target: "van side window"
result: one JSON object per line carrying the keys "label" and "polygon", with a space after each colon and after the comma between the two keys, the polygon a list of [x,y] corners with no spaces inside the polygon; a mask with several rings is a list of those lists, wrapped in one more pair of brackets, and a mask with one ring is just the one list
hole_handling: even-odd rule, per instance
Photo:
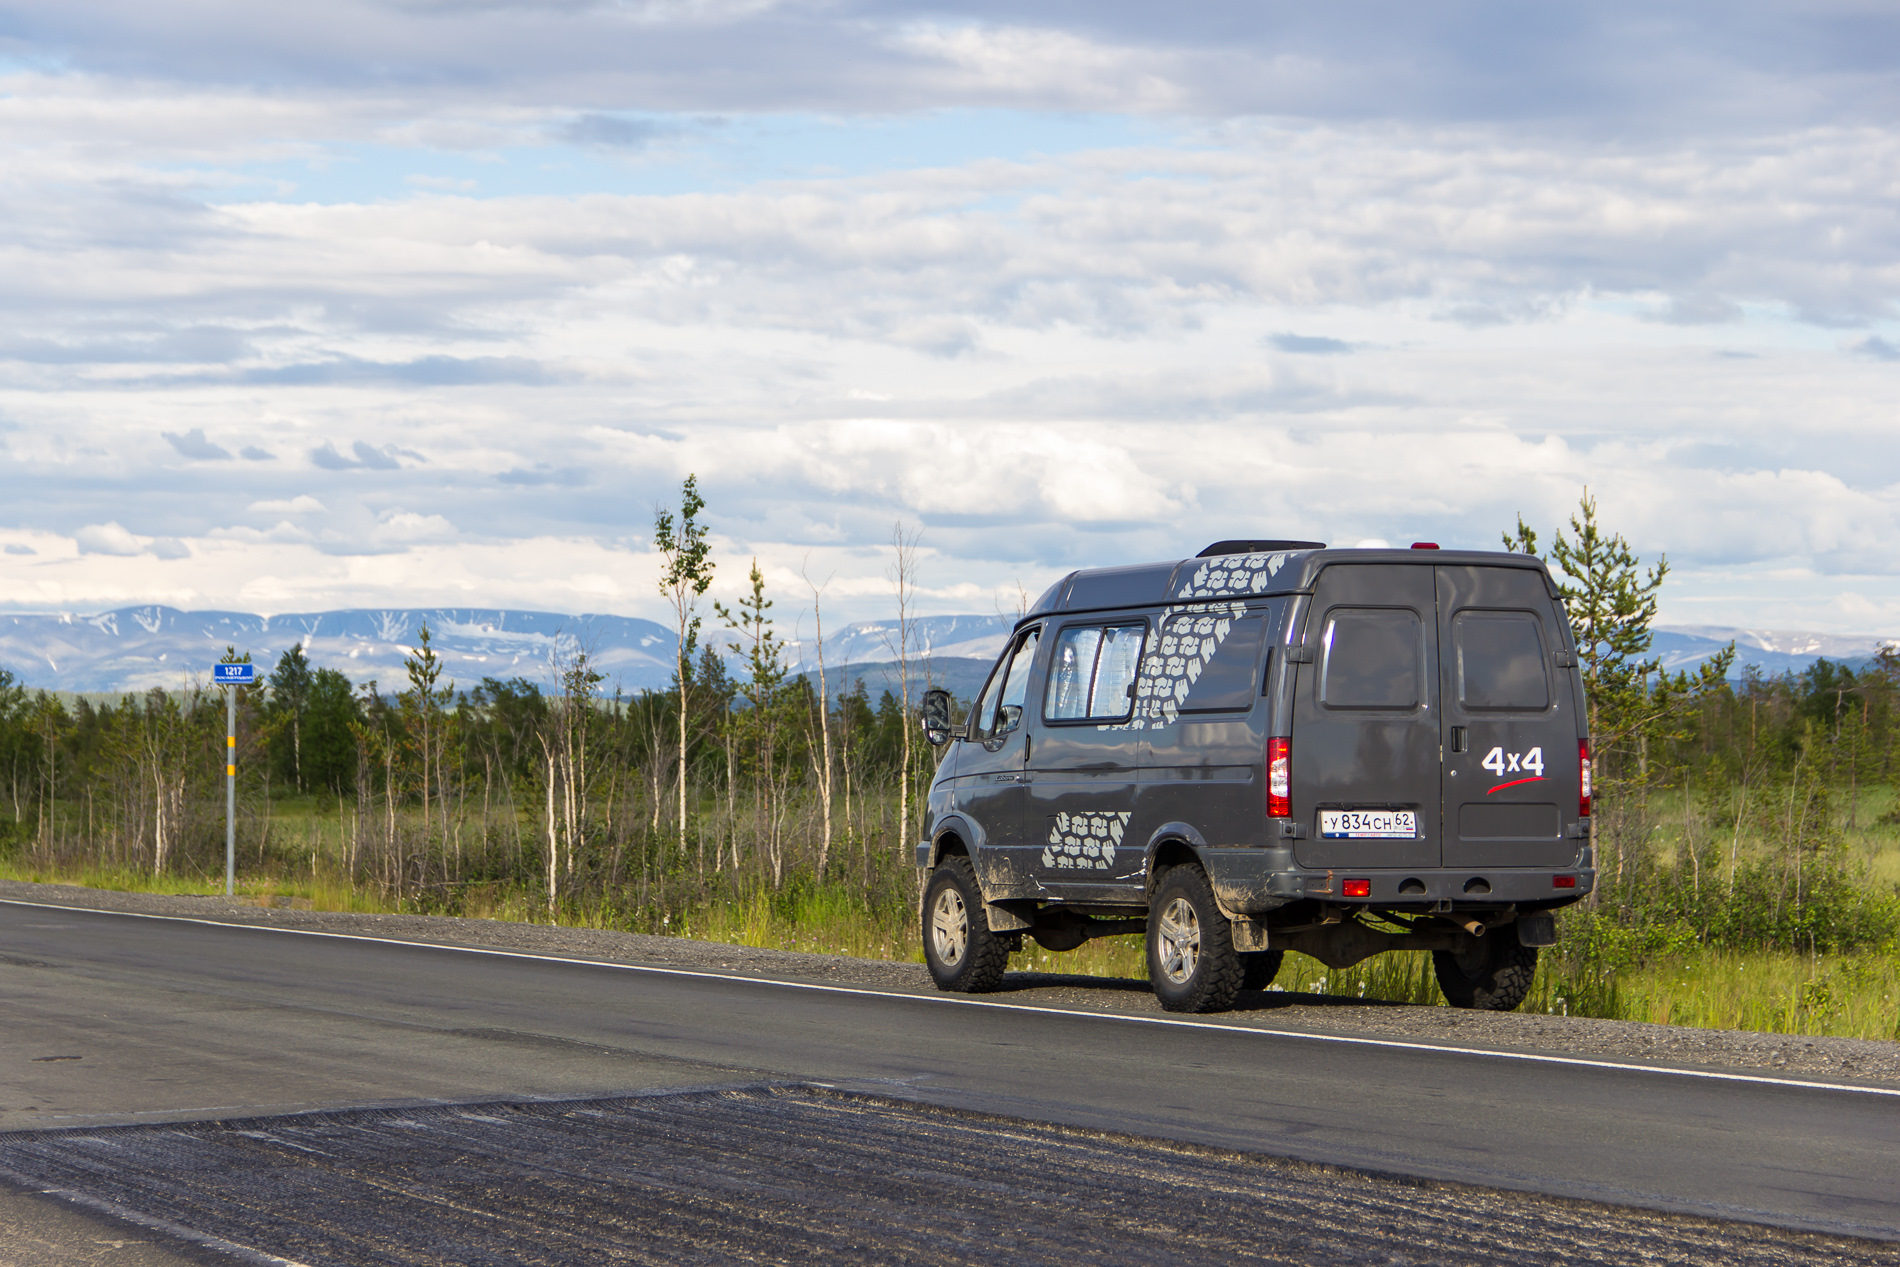
{"label": "van side window", "polygon": [[993,676],[985,690],[978,712],[979,723],[978,734],[985,739],[994,739],[1013,731],[1020,722],[1031,668],[1038,644],[1040,629],[1032,629],[1021,635],[1005,666]]}
{"label": "van side window", "polygon": [[1251,708],[1255,694],[1255,680],[1265,629],[1264,614],[1252,614],[1236,619],[1226,613],[1180,615],[1168,621],[1164,629],[1162,654],[1178,655],[1188,662],[1202,665],[1177,708],[1180,713],[1242,711]]}
{"label": "van side window", "polygon": [[1466,708],[1541,711],[1547,708],[1551,698],[1539,621],[1528,613],[1488,612],[1462,612],[1453,621],[1459,699]]}
{"label": "van side window", "polygon": [[1422,701],[1422,628],[1418,614],[1408,609],[1337,608],[1328,613],[1322,637],[1319,682],[1319,701],[1326,707],[1395,710],[1415,709]]}
{"label": "van side window", "polygon": [[1146,627],[1142,623],[1100,627],[1073,627],[1062,630],[1055,645],[1043,712],[1047,721],[1116,720],[1129,716],[1133,705],[1129,687],[1135,681]]}

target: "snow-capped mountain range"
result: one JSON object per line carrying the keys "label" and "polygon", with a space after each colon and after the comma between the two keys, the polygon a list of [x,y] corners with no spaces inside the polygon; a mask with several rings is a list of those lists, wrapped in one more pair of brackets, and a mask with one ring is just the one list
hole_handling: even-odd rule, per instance
{"label": "snow-capped mountain range", "polygon": [[[403,662],[417,647],[417,630],[426,621],[448,677],[466,688],[484,678],[524,677],[547,685],[558,677],[558,665],[583,646],[610,683],[631,690],[662,687],[670,680],[676,636],[669,628],[641,618],[487,609],[348,610],[265,616],[231,612],[185,612],[157,605],[90,614],[0,614],[0,665],[28,687],[81,692],[141,691],[203,682],[228,645],[250,654],[266,673],[291,646],[301,643],[313,665],[338,669],[358,683],[375,680],[387,691],[406,686]],[[1671,671],[1694,667],[1734,639],[1738,648],[1735,676],[1751,663],[1769,675],[1803,670],[1820,657],[1861,665],[1897,639],[1703,626],[1659,627],[1654,648]],[[950,615],[916,619],[911,657],[933,661],[932,677],[960,690],[994,658],[1012,621],[1004,616]],[[824,660],[829,670],[885,664],[896,659],[896,626],[890,621],[843,625],[824,639]],[[814,670],[819,662],[815,643],[789,641],[785,659],[796,668]],[[736,635],[708,624],[701,639],[723,649]]]}
{"label": "snow-capped mountain range", "polygon": [[[487,609],[367,609],[264,616],[231,612],[185,612],[157,605],[89,614],[0,614],[0,665],[28,687],[77,692],[133,692],[208,681],[211,667],[229,647],[250,655],[266,674],[289,648],[300,643],[313,666],[337,669],[357,683],[375,680],[384,691],[406,687],[405,659],[416,652],[420,626],[429,625],[432,646],[444,663],[444,677],[466,688],[485,678],[523,677],[546,685],[558,679],[560,665],[584,647],[609,684],[632,690],[663,687],[671,680],[677,637],[671,629],[641,618]],[[1010,623],[1003,617],[940,616],[919,618],[913,627],[911,657],[946,662],[993,658]],[[895,624],[863,622],[842,627],[825,638],[824,659],[828,669],[896,660]],[[817,669],[817,645],[788,640],[784,658],[792,668]],[[724,652],[736,633],[706,624],[700,639]],[[967,676],[968,665],[958,665],[954,677]]]}

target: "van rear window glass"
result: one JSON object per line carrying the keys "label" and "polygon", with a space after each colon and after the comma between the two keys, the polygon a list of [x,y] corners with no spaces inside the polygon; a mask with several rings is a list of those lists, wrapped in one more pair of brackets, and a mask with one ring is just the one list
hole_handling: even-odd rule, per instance
{"label": "van rear window glass", "polygon": [[1322,636],[1319,690],[1320,703],[1332,708],[1414,709],[1422,702],[1422,633],[1419,615],[1407,609],[1338,608],[1328,613]]}
{"label": "van rear window glass", "polygon": [[1550,690],[1538,620],[1528,613],[1464,612],[1455,617],[1454,629],[1460,702],[1468,709],[1543,710],[1550,704]]}
{"label": "van rear window glass", "polygon": [[1048,720],[1099,720],[1125,718],[1133,708],[1129,687],[1135,680],[1145,629],[1145,623],[1112,626],[1072,627],[1059,633],[1052,660],[1044,714]]}
{"label": "van rear window glass", "polygon": [[1181,713],[1247,710],[1251,707],[1266,621],[1262,615],[1251,615],[1236,619],[1228,614],[1200,614],[1176,616],[1165,625],[1161,647],[1162,655],[1180,657],[1184,669],[1190,672],[1198,666],[1177,709]]}

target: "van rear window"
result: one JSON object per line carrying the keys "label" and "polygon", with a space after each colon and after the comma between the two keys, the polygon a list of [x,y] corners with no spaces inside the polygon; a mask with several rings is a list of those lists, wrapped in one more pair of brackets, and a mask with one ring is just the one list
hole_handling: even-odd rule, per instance
{"label": "van rear window", "polygon": [[1263,615],[1250,615],[1237,619],[1225,614],[1206,613],[1176,616],[1164,626],[1161,654],[1180,657],[1184,666],[1199,666],[1178,706],[1178,713],[1188,713],[1248,710],[1253,704],[1257,671],[1266,623]]}
{"label": "van rear window", "polygon": [[1539,623],[1535,616],[1525,613],[1467,611],[1458,614],[1453,621],[1460,703],[1468,709],[1543,711],[1550,704],[1550,691]]}
{"label": "van rear window", "polygon": [[1322,636],[1319,685],[1319,701],[1327,707],[1393,710],[1414,709],[1422,702],[1422,628],[1418,614],[1408,609],[1336,608],[1328,613]]}

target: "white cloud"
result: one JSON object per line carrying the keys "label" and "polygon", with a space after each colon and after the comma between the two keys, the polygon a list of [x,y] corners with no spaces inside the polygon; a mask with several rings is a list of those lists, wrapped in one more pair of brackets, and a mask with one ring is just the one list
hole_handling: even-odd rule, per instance
{"label": "white cloud", "polygon": [[[322,607],[430,592],[432,601],[656,610],[638,538],[692,470],[737,577],[757,552],[788,608],[803,595],[798,573],[832,574],[841,617],[883,614],[882,546],[896,517],[928,526],[931,603],[982,610],[1080,565],[1180,555],[1220,537],[1276,534],[1490,546],[1520,511],[1549,533],[1588,483],[1642,552],[1669,554],[1707,622],[1782,593],[1766,569],[1800,567],[1866,605],[1814,598],[1811,622],[1875,619],[1894,595],[1900,454],[1891,438],[1900,246],[1888,174],[1900,166],[1887,85],[1775,5],[1627,27],[1625,7],[1456,30],[1417,5],[1338,14],[1232,5],[1168,14],[1108,5],[1084,23],[1034,1],[1002,21],[959,21],[904,5],[696,4],[343,3],[323,17],[206,5],[166,16],[85,0],[19,37],[68,70],[4,76],[0,122],[16,196],[1,211],[0,455],[29,554],[0,555],[10,595]],[[1842,12],[1806,9],[1812,28],[1844,29]],[[390,73],[361,82],[367,49]]]}
{"label": "white cloud", "polygon": [[145,544],[116,522],[83,526],[73,535],[82,553],[124,557],[141,554],[145,549]]}
{"label": "white cloud", "polygon": [[375,537],[379,542],[407,544],[428,541],[452,541],[458,535],[454,525],[441,515],[415,513],[397,510],[388,512],[381,516],[376,528]]}
{"label": "white cloud", "polygon": [[326,509],[322,502],[309,494],[301,494],[293,498],[285,499],[265,499],[253,502],[247,508],[250,512],[273,514],[304,514],[324,511]]}

